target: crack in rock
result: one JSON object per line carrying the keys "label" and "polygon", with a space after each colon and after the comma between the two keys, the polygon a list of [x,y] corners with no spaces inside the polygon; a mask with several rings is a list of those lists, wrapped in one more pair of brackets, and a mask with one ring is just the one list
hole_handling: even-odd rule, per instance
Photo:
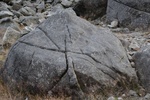
{"label": "crack in rock", "polygon": [[82,95],[84,95],[84,93],[79,83],[78,79],[74,66],[74,62],[72,60],[72,68],[73,72],[76,77],[76,81],[77,85],[80,90]]}
{"label": "crack in rock", "polygon": [[[82,55],[82,54],[87,56],[93,59],[95,62],[100,63],[102,65],[106,66],[107,68],[111,69],[111,70],[116,72],[120,74],[122,73],[113,68],[111,68],[108,65],[104,64],[103,63],[95,59],[95,58],[92,57],[92,56],[90,56],[90,54],[83,53],[83,52],[81,53],[80,52],[72,52],[72,51],[67,51],[67,48],[66,48],[66,40],[65,40],[65,51],[63,50],[50,49],[51,48],[41,47],[42,46],[32,45],[33,44],[27,43],[27,42],[19,41],[21,43],[27,44],[27,45],[34,46],[34,47],[40,48],[40,49],[51,50],[51,51],[56,51],[57,52],[65,53],[65,57],[67,59],[67,52],[70,52],[70,53],[81,54]],[[98,68],[99,70],[101,70],[104,74],[106,74],[111,77],[112,79],[116,79],[109,74],[105,72],[102,69]],[[66,60],[66,65],[68,61]],[[67,66],[66,68],[68,68]],[[68,66],[68,65],[67,65]],[[126,76],[126,75],[125,76]]]}
{"label": "crack in rock", "polygon": [[33,46],[38,48],[47,50],[59,52],[64,53],[66,52],[63,50],[62,50],[58,49],[60,50],[48,48],[36,45],[33,45],[33,44],[22,41],[18,41],[18,42],[29,45],[29,46]]}
{"label": "crack in rock", "polygon": [[44,33],[46,37],[48,37],[51,42],[59,49],[61,48],[52,40],[50,36],[48,36],[47,32],[46,32],[40,27],[37,28],[39,29]]}

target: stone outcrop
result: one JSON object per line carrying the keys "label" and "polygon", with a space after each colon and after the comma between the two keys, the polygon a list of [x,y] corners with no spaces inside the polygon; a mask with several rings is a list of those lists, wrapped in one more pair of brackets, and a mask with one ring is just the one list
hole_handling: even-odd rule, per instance
{"label": "stone outcrop", "polygon": [[64,10],[66,11],[60,11],[53,15],[47,19],[42,23],[34,30],[20,38],[11,49],[9,53],[3,68],[2,74],[4,82],[10,89],[33,93],[34,94],[38,93],[39,94],[48,93],[54,95],[69,95],[75,97],[83,98],[85,94],[95,94],[100,92],[108,88],[113,88],[120,87],[120,89],[124,88],[120,86],[122,83],[128,85],[137,81],[135,70],[131,66],[126,55],[125,51],[120,42],[110,31],[102,28],[98,28],[85,20],[77,17],[73,11]]}

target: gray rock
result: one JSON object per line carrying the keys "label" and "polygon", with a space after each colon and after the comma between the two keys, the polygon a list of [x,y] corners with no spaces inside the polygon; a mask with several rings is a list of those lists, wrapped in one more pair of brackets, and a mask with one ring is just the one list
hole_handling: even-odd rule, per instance
{"label": "gray rock", "polygon": [[28,16],[35,15],[36,12],[29,7],[24,7],[22,8],[18,11],[24,15],[24,16]]}
{"label": "gray rock", "polygon": [[0,18],[8,17],[13,16],[13,13],[9,11],[0,11]]}
{"label": "gray rock", "polygon": [[11,3],[16,4],[22,4],[23,2],[23,0],[11,0]]}
{"label": "gray rock", "polygon": [[13,0],[1,0],[4,2],[8,3],[12,1]]}
{"label": "gray rock", "polygon": [[140,49],[140,46],[136,40],[137,39],[133,39],[130,44],[129,47],[130,49],[136,51]]}
{"label": "gray rock", "polygon": [[19,19],[21,23],[27,26],[28,26],[32,24],[39,24],[39,17],[35,16],[21,16],[23,17],[19,17],[21,18]]}
{"label": "gray rock", "polygon": [[144,97],[144,99],[142,100],[150,100],[150,94],[148,92]]}
{"label": "gray rock", "polygon": [[51,12],[50,10],[47,15],[48,17],[53,15],[61,11],[63,11],[61,10],[65,8],[60,4],[58,4],[54,6],[51,8]]}
{"label": "gray rock", "polygon": [[35,4],[28,0],[29,1],[23,0],[23,6],[26,7],[31,7],[29,8],[33,7],[32,8],[34,7],[35,9]]}
{"label": "gray rock", "polygon": [[61,0],[53,0],[52,4],[53,6],[59,4],[57,3],[61,3]]}
{"label": "gray rock", "polygon": [[118,20],[114,20],[114,22],[113,20],[109,26],[108,24],[108,27],[113,28],[117,27],[119,23],[118,24]]}
{"label": "gray rock", "polygon": [[70,7],[72,5],[72,1],[70,0],[62,0],[61,4],[66,7]]}
{"label": "gray rock", "polygon": [[74,9],[78,16],[81,16],[87,19],[89,19],[93,20],[99,17],[102,17],[106,12],[107,4],[107,0],[80,0],[74,7]]}
{"label": "gray rock", "polygon": [[22,5],[20,4],[15,3],[14,5],[13,3],[12,9],[17,11],[22,8]]}
{"label": "gray rock", "polygon": [[9,10],[7,9],[11,7],[9,6],[5,3],[4,2],[0,2],[0,11],[7,11]]}
{"label": "gray rock", "polygon": [[107,99],[108,100],[116,100],[116,98],[112,96]]}
{"label": "gray rock", "polygon": [[135,66],[138,76],[139,79],[142,85],[145,89],[146,91],[150,93],[150,87],[149,83],[150,85],[150,80],[149,76],[150,72],[150,65],[149,67],[150,63],[150,45],[146,45],[148,46],[143,47],[135,54],[133,58],[134,58]]}
{"label": "gray rock", "polygon": [[14,15],[15,16],[19,18],[21,18],[19,17],[23,15],[19,12],[15,10],[11,10],[11,11]]}
{"label": "gray rock", "polygon": [[[131,66],[126,55],[125,51],[120,42],[110,31],[102,28],[98,28],[85,20],[78,17],[70,11],[64,11],[58,12],[50,17],[42,23],[33,31],[28,34],[21,37],[15,45],[11,49],[8,56],[4,66],[2,74],[4,82],[10,89],[15,90],[22,90],[25,92],[29,92],[34,94],[38,93],[40,94],[47,93],[60,96],[63,95],[69,95],[76,99],[83,98],[84,94],[93,94],[95,95],[100,92],[104,89],[116,88],[117,87],[121,89],[124,87],[118,86],[118,82],[120,85],[123,79],[124,83],[122,84],[130,84],[130,82],[136,85],[137,79],[135,71]],[[130,85],[126,85],[127,87]]]}
{"label": "gray rock", "polygon": [[12,9],[17,11],[22,8],[23,0],[13,0],[11,1],[12,5]]}
{"label": "gray rock", "polygon": [[118,97],[117,100],[123,100],[123,98],[122,97]]}
{"label": "gray rock", "polygon": [[6,22],[12,22],[12,20],[13,22],[12,17],[4,17],[6,18],[1,18],[0,20],[0,24],[2,24]]}
{"label": "gray rock", "polygon": [[21,35],[20,32],[19,32],[14,29],[10,27],[8,27],[4,35],[2,43],[4,44],[2,44],[4,49],[9,49],[16,41]]}
{"label": "gray rock", "polygon": [[127,27],[131,29],[139,28],[140,29],[145,29],[149,28],[150,24],[147,22],[150,22],[150,4],[149,6],[150,1],[148,0],[141,0],[143,1],[135,0],[108,0],[107,13],[107,19],[108,23],[112,22],[115,18],[116,19],[119,21],[119,25],[122,26]]}
{"label": "gray rock", "polygon": [[36,5],[37,3],[37,7],[36,7],[38,11],[39,12],[40,12],[44,11],[45,7],[45,2],[42,0],[37,0],[37,1]]}
{"label": "gray rock", "polygon": [[138,95],[134,90],[130,90],[128,94],[130,96],[137,97]]}
{"label": "gray rock", "polygon": [[46,0],[47,3],[51,3],[55,0]]}

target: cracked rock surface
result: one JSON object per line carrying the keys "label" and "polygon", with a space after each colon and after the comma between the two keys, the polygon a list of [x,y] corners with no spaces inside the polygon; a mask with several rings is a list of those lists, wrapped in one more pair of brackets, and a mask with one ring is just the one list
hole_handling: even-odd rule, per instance
{"label": "cracked rock surface", "polygon": [[78,17],[74,14],[65,10],[57,13],[51,16],[38,26],[34,30],[20,38],[16,43],[11,49],[5,62],[2,75],[5,82],[11,89],[17,89],[21,91],[29,92],[34,94],[37,93],[47,93],[57,95],[65,94],[66,95],[74,95],[77,97],[81,97],[85,94],[94,94],[108,87],[117,87],[117,84],[123,80],[126,83],[131,83],[137,81],[135,70],[131,66],[129,62],[124,49],[121,43],[118,38],[113,35],[110,31],[105,29],[96,27],[87,21]]}
{"label": "cracked rock surface", "polygon": [[118,20],[120,25],[126,27],[130,28],[131,29],[139,28],[142,29],[148,29],[150,24],[149,21],[150,23],[150,1],[148,0],[108,0],[107,11],[107,18],[108,22],[110,22],[117,19]]}

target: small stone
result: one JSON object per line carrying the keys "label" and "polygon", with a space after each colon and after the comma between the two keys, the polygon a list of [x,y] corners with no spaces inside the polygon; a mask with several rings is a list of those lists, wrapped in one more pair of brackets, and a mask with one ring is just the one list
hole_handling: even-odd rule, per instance
{"label": "small stone", "polygon": [[50,3],[54,2],[52,1],[54,0],[48,0],[45,2]]}
{"label": "small stone", "polygon": [[9,16],[13,16],[13,13],[9,11],[0,11],[0,18],[9,17]]}
{"label": "small stone", "polygon": [[132,96],[137,97],[138,95],[135,91],[131,90],[130,90],[128,94],[130,96]]}
{"label": "small stone", "polygon": [[16,41],[20,36],[21,35],[19,31],[17,31],[14,29],[10,27],[8,27],[6,31],[2,40],[3,40],[2,43],[4,49],[9,49],[12,45],[12,43],[13,45]]}
{"label": "small stone", "polygon": [[144,100],[150,100],[150,93],[147,93],[144,98]]}
{"label": "small stone", "polygon": [[126,94],[122,94],[122,97],[126,97]]}
{"label": "small stone", "polygon": [[35,24],[39,24],[39,17],[35,16],[21,16],[23,17],[19,17],[21,18],[19,19],[21,23],[27,26],[31,25],[32,23]]}
{"label": "small stone", "polygon": [[27,98],[26,96],[25,100],[29,100],[28,96]]}
{"label": "small stone", "polygon": [[70,7],[72,5],[72,1],[66,0],[62,0],[61,4],[66,7]]}
{"label": "small stone", "polygon": [[45,8],[45,3],[46,2],[42,1],[38,4],[37,8],[38,10],[38,12],[42,12]]}
{"label": "small stone", "polygon": [[131,66],[134,68],[135,67],[135,63],[133,62],[131,62]]}
{"label": "small stone", "polygon": [[9,10],[7,9],[11,7],[9,6],[5,3],[4,2],[0,2],[0,11],[7,11]]}
{"label": "small stone", "polygon": [[36,14],[34,10],[33,10],[29,7],[24,7],[20,9],[19,12],[23,14],[25,16],[35,15]]}
{"label": "small stone", "polygon": [[128,54],[127,54],[129,61],[133,61],[132,55],[131,57],[129,54]]}
{"label": "small stone", "polygon": [[22,8],[22,5],[20,4],[13,4],[12,9],[17,11]]}
{"label": "small stone", "polygon": [[74,0],[75,3],[76,1],[76,3],[80,1],[81,0]]}
{"label": "small stone", "polygon": [[140,47],[138,43],[134,38],[131,42],[131,44],[129,46],[130,49],[136,51],[140,49]]}
{"label": "small stone", "polygon": [[29,26],[24,27],[24,28],[21,33],[21,35],[24,35],[35,29],[36,25],[32,24]]}
{"label": "small stone", "polygon": [[11,3],[16,4],[20,4],[24,1],[22,0],[11,0]]}
{"label": "small stone", "polygon": [[107,99],[108,100],[116,100],[115,97],[112,96]]}
{"label": "small stone", "polygon": [[120,39],[121,42],[124,48],[127,50],[129,49],[130,42],[126,39]]}
{"label": "small stone", "polygon": [[114,22],[113,20],[109,26],[108,24],[108,27],[113,28],[117,27],[119,22],[117,21],[119,20],[114,20]]}
{"label": "small stone", "polygon": [[1,19],[0,20],[0,24],[4,23],[5,22],[13,22],[12,17],[6,17]]}
{"label": "small stone", "polygon": [[123,98],[122,97],[118,97],[117,100],[123,100]]}

